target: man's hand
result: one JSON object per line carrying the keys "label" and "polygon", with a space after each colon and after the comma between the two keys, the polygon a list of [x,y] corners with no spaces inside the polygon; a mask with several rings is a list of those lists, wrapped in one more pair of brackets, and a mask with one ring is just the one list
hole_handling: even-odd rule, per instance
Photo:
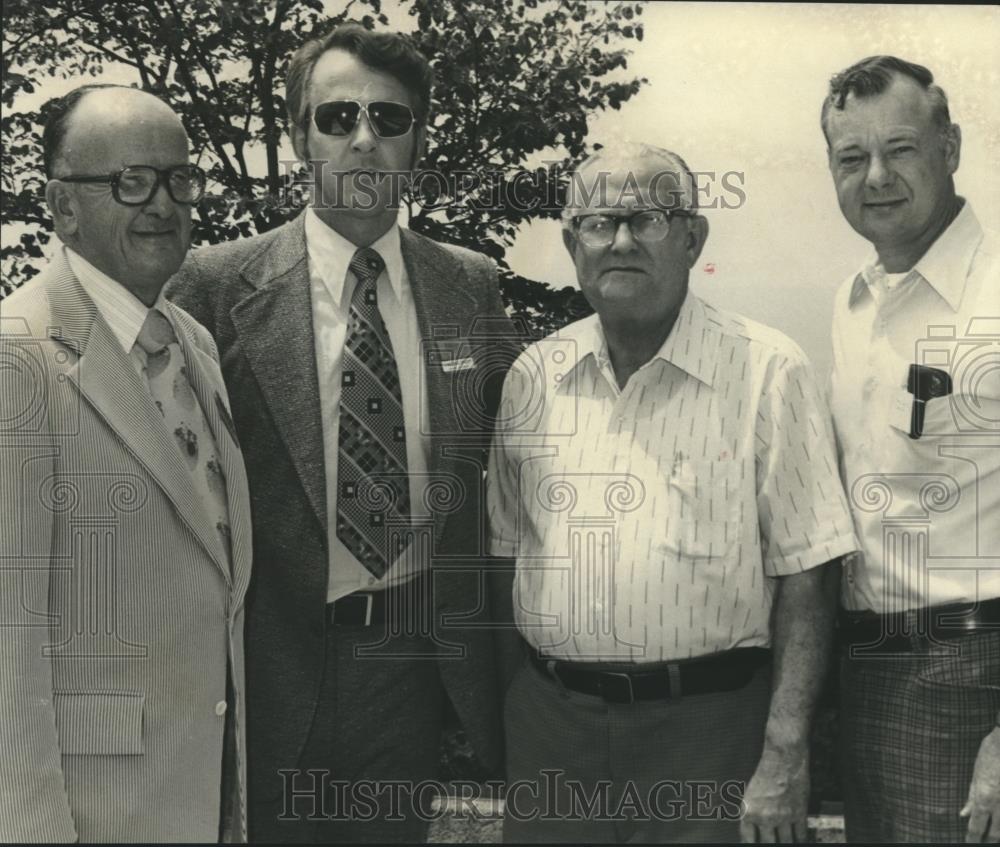
{"label": "man's hand", "polygon": [[960,812],[960,816],[969,818],[966,841],[971,843],[992,842],[1000,842],[1000,728],[994,728],[982,741],[977,756],[967,802]]}
{"label": "man's hand", "polygon": [[744,793],[744,813],[740,828],[742,840],[746,843],[790,843],[807,840],[807,808],[810,784],[808,746],[802,746],[789,751],[778,751],[766,747],[757,768]]}
{"label": "man's hand", "polygon": [[781,577],[778,582],[773,613],[774,682],[761,759],[744,793],[744,813],[741,825],[741,839],[749,843],[789,843],[806,840],[809,787],[809,741],[811,717],[827,666],[836,592],[840,574],[839,567],[827,565]]}

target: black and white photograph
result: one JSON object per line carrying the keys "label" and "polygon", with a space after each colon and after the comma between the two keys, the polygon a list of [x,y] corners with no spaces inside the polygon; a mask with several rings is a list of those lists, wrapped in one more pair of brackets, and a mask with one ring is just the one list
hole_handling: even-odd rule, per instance
{"label": "black and white photograph", "polygon": [[1000,843],[1000,5],[658,2],[649,0],[4,0],[0,174],[0,843],[590,844],[647,843]]}

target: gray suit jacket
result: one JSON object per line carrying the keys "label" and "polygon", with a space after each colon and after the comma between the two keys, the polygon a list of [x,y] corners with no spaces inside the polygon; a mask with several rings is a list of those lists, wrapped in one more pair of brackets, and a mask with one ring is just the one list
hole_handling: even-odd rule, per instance
{"label": "gray suit jacket", "polygon": [[249,582],[251,545],[248,489],[241,455],[230,431],[225,390],[212,338],[189,315],[172,306],[192,385],[215,436],[227,483],[232,533],[232,571],[215,530],[200,510],[191,477],[142,380],[62,255],[40,276],[0,303],[0,614],[5,625],[0,654],[0,841],[216,841],[219,834],[227,665],[232,665],[237,746],[236,772],[226,775],[245,798],[243,600]]}
{"label": "gray suit jacket", "polygon": [[[248,725],[251,801],[273,799],[281,790],[279,768],[295,768],[314,716],[324,664],[326,602],[329,561],[324,455],[303,216],[265,235],[195,251],[168,287],[168,294],[210,329],[217,343],[248,470],[253,511],[254,577],[248,602]],[[489,567],[484,489],[485,455],[505,373],[517,352],[499,295],[494,264],[484,256],[459,248],[447,247],[403,229],[402,246],[425,351],[395,351],[397,356],[423,354],[431,432],[430,472],[453,497],[435,509],[432,560],[433,600],[437,623],[440,676],[469,737],[485,764],[497,771],[502,763],[501,680],[491,619],[509,619],[510,582]]]}

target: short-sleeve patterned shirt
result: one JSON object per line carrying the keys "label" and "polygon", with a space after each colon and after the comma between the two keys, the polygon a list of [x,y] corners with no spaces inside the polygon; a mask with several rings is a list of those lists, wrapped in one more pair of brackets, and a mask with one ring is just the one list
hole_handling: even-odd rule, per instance
{"label": "short-sleeve patterned shirt", "polygon": [[798,573],[851,552],[858,547],[837,470],[828,415],[807,359],[798,347],[779,332],[709,306],[689,292],[663,347],[618,390],[598,317],[590,316],[527,348],[507,376],[491,457],[488,487],[493,554],[516,557],[515,619],[526,641],[549,656],[571,660],[653,662],[695,657],[738,647],[768,646],[771,603],[777,577]]}

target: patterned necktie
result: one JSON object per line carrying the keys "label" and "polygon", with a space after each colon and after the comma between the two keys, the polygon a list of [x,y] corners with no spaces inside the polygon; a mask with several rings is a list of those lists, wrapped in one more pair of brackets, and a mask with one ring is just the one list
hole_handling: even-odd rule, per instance
{"label": "patterned necktie", "polygon": [[160,311],[151,308],[135,342],[145,362],[143,372],[153,399],[163,417],[167,429],[190,473],[205,510],[219,535],[228,559],[230,555],[230,534],[228,500],[225,481],[215,442],[202,409],[187,377],[183,354],[171,324]]}
{"label": "patterned necktie", "polygon": [[337,537],[375,577],[381,578],[409,541],[410,510],[404,418],[398,370],[390,339],[378,307],[376,282],[384,265],[377,252],[368,247],[357,250],[349,266],[358,281],[352,297],[343,357],[339,436],[337,503]]}

